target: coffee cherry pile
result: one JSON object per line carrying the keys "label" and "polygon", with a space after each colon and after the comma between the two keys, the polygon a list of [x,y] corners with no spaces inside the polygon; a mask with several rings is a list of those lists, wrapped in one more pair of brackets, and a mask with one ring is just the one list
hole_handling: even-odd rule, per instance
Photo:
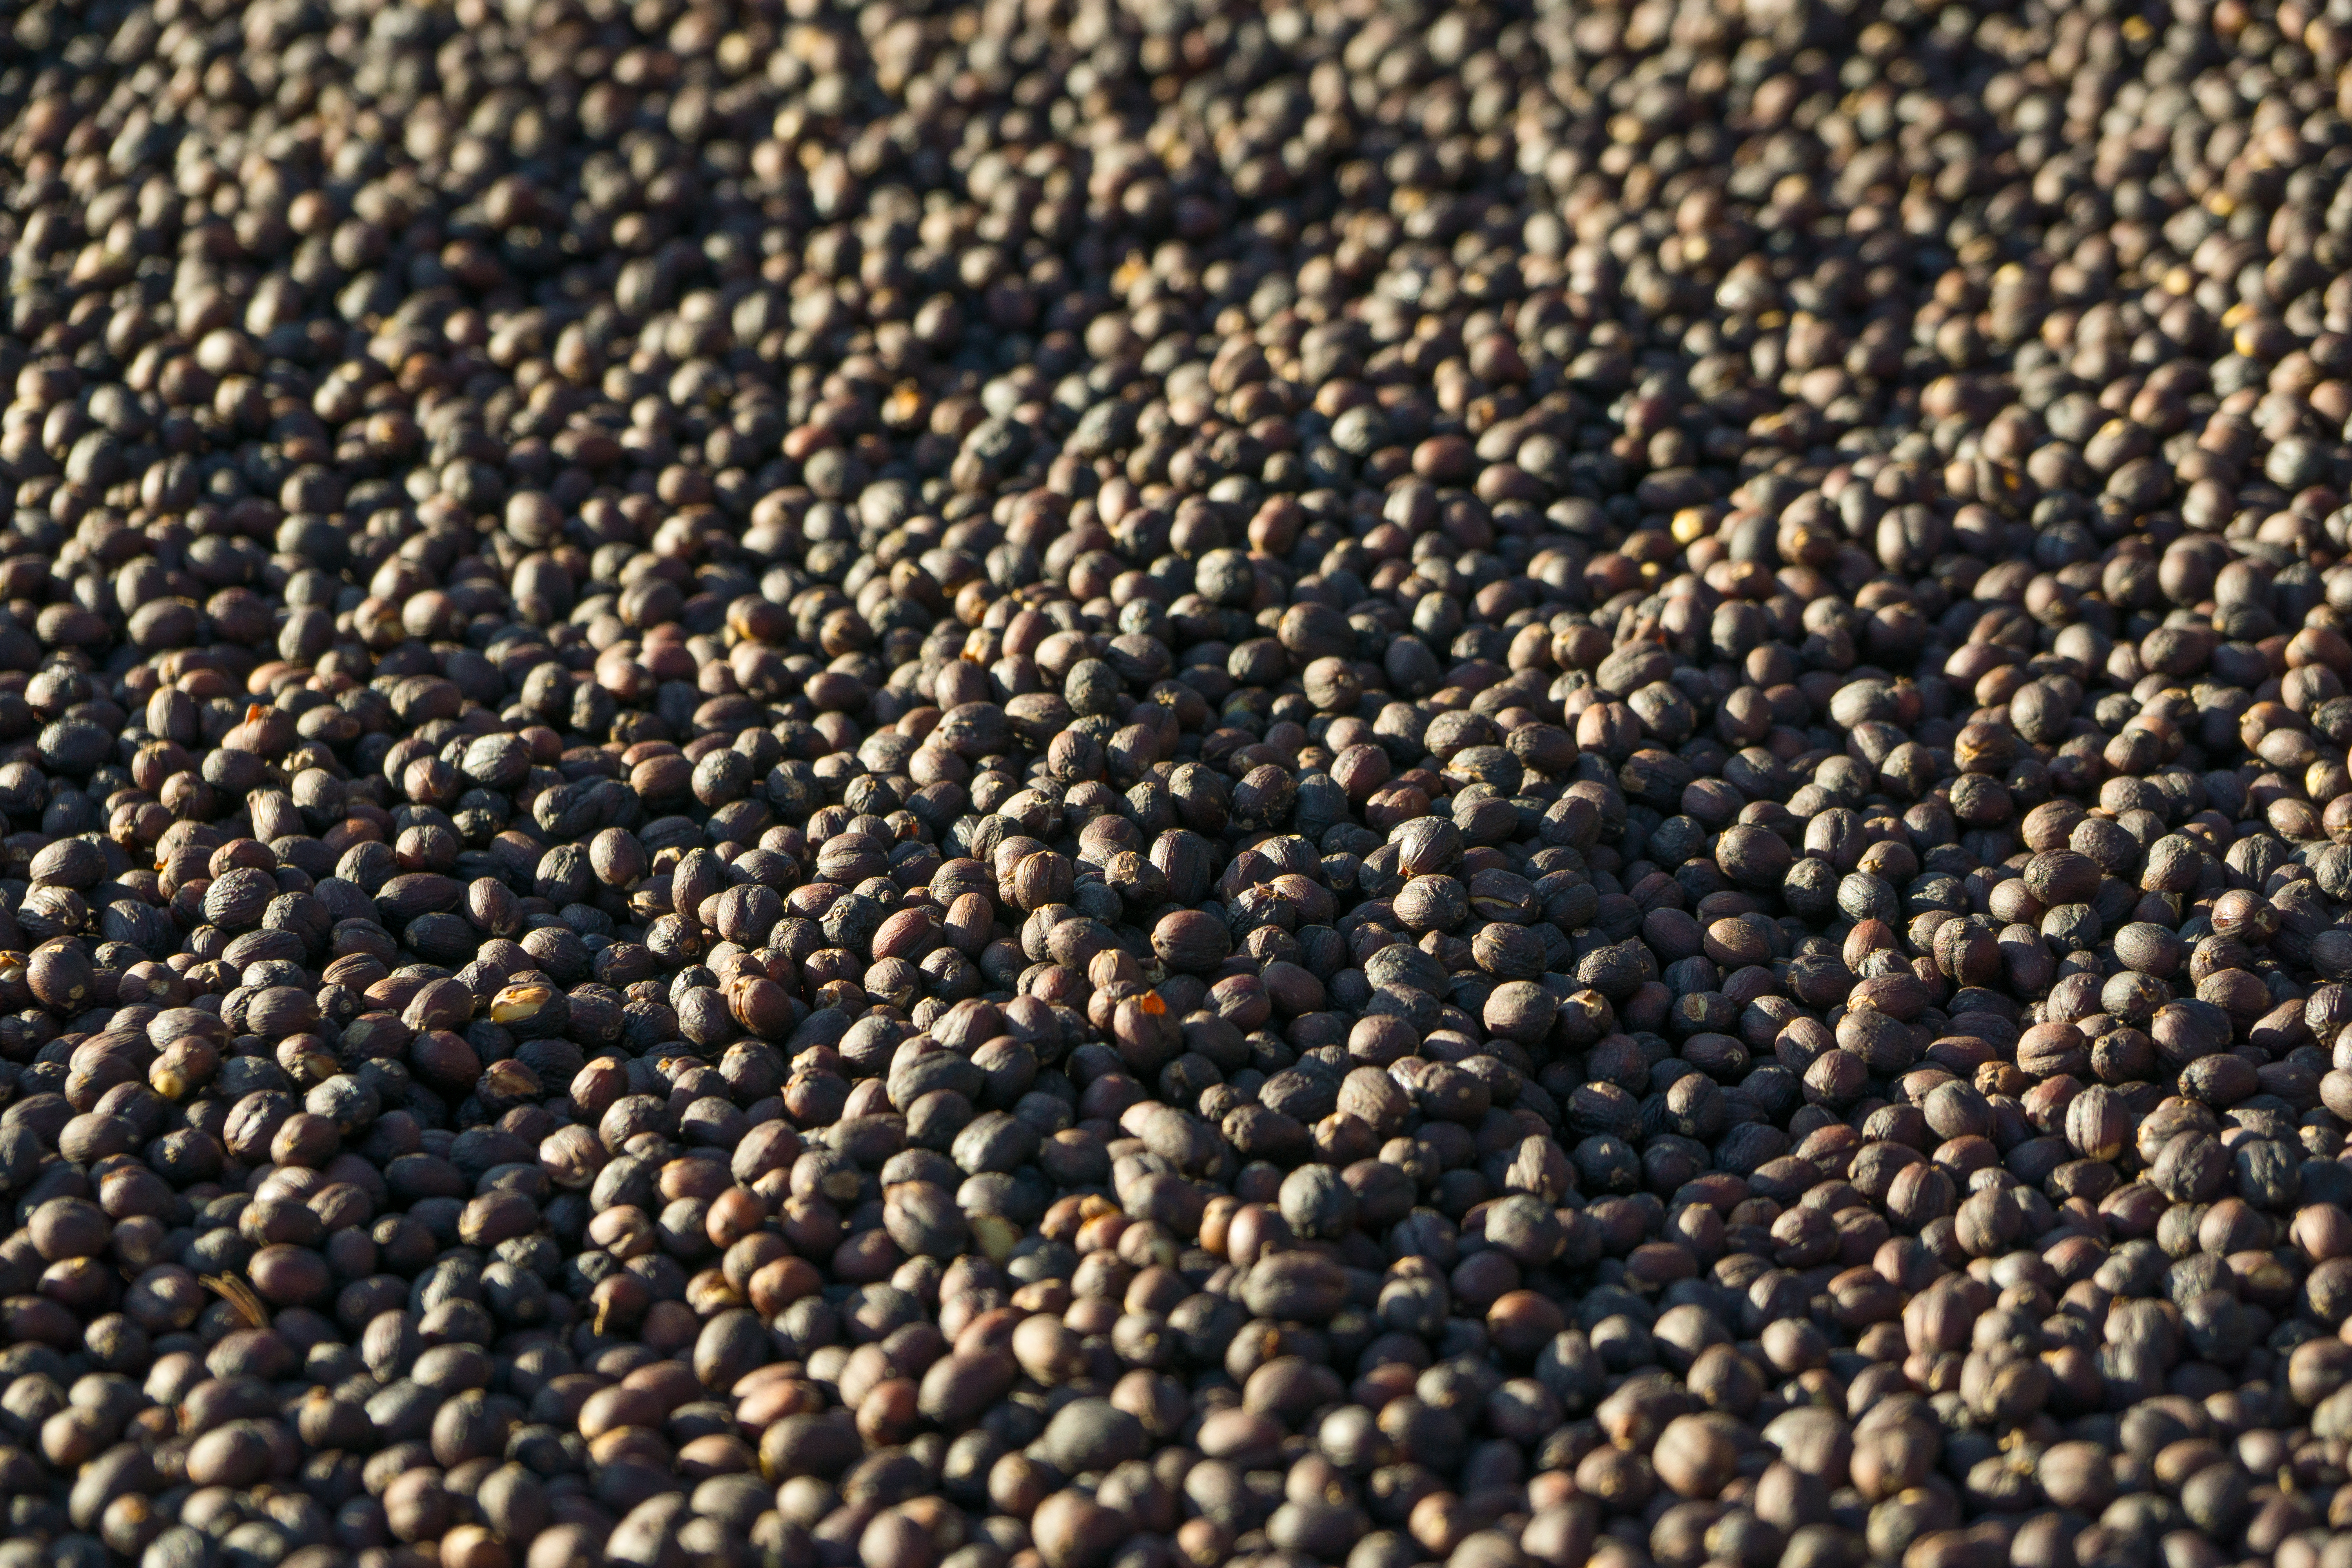
{"label": "coffee cherry pile", "polygon": [[2348,1],[1538,0],[23,0],[0,53],[0,1568],[2352,1568],[2352,154]]}

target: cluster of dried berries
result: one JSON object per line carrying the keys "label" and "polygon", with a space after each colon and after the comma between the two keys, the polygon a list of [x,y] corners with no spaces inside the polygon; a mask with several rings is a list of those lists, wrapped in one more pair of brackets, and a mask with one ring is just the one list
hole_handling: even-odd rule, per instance
{"label": "cluster of dried berries", "polygon": [[0,1568],[2352,1568],[2352,1],[1751,0],[26,0],[0,67]]}

